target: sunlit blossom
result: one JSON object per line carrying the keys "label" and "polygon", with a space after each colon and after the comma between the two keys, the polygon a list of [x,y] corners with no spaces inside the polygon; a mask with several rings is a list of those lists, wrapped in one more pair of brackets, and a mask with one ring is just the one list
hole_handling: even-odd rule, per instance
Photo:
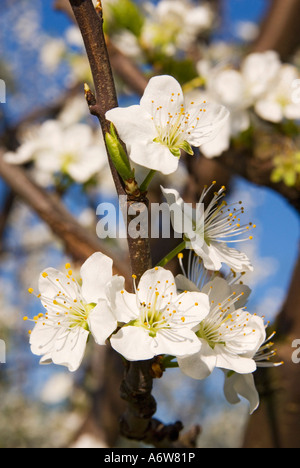
{"label": "sunlit blossom", "polygon": [[159,171],[165,174],[171,174],[177,170],[182,149],[190,155],[194,154],[192,147],[198,147],[216,137],[218,133],[228,119],[229,113],[225,107],[215,104],[205,102],[185,102],[180,84],[172,76],[156,76],[149,81],[139,105],[131,106],[127,108],[116,108],[106,112],[106,118],[116,126],[120,137],[126,145],[128,150],[130,159],[135,163],[147,168]]}
{"label": "sunlit blossom", "polygon": [[171,272],[162,268],[155,268],[146,272],[142,277],[134,294],[129,293],[124,290],[116,294],[113,310],[121,328],[117,333],[112,335],[110,340],[112,347],[130,361],[145,360],[150,359],[157,355],[166,354],[177,356],[189,354],[199,351],[200,343],[192,329],[208,314],[208,296],[201,293],[184,292],[178,295],[174,277]]}
{"label": "sunlit blossom", "polygon": [[[226,264],[235,271],[254,270],[247,256],[234,248],[229,247],[229,243],[235,243],[245,241],[253,238],[248,232],[257,226],[254,224],[242,224],[241,217],[245,211],[241,202],[230,204],[223,200],[225,193],[225,186],[215,192],[211,200],[202,211],[204,201],[211,189],[215,186],[215,181],[211,186],[204,189],[199,200],[198,207],[187,212],[186,205],[178,192],[173,189],[166,189],[161,187],[163,193],[170,207],[176,205],[183,210],[185,216],[190,218],[190,222],[185,224],[183,228],[190,227],[184,234],[187,247],[194,250],[198,256],[202,257],[205,267],[209,270],[220,270],[223,264]],[[176,223],[173,222],[173,226],[176,232]]]}
{"label": "sunlit blossom", "polygon": [[[39,291],[38,297],[47,311],[31,319],[24,317],[25,321],[31,320],[36,324],[30,334],[30,342],[32,353],[41,356],[40,364],[52,363],[66,366],[72,372],[77,370],[83,358],[88,337],[91,333],[97,344],[104,345],[106,340],[116,328],[117,322],[112,313],[109,304],[110,288],[122,288],[124,281],[123,277],[112,276],[112,259],[100,253],[94,253],[83,265],[80,272],[82,282],[78,282],[71,269],[70,264],[66,264],[66,274],[52,268],[48,268],[40,275],[38,287]],[[30,288],[29,293],[34,294],[34,290]]]}

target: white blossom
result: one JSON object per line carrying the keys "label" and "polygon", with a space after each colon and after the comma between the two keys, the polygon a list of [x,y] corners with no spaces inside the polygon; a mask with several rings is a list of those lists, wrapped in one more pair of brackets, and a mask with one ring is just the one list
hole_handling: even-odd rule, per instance
{"label": "white blossom", "polygon": [[277,75],[276,81],[257,101],[255,105],[255,112],[263,119],[275,123],[280,123],[283,119],[296,120],[300,119],[300,102],[293,102],[293,91],[294,93],[293,85],[300,76],[297,68],[292,65],[284,64],[281,68]]}
{"label": "white blossom", "polygon": [[183,373],[195,379],[203,379],[209,376],[215,368],[219,368],[233,371],[239,374],[250,374],[256,370],[256,363],[253,357],[265,340],[265,329],[263,319],[254,314],[248,313],[244,307],[240,307],[240,301],[245,294],[241,285],[229,285],[225,279],[217,277],[203,287],[202,292],[208,294],[210,302],[210,312],[202,321],[195,331],[201,343],[200,351],[191,356],[178,357],[178,364]]}
{"label": "white blossom", "polygon": [[190,354],[199,350],[200,344],[198,339],[192,330],[208,313],[208,296],[201,293],[184,292],[178,296],[174,277],[171,272],[161,268],[155,268],[145,272],[135,290],[134,295],[123,290],[116,293],[113,308],[116,317],[121,326],[120,330],[110,338],[112,347],[130,361],[146,360],[161,354],[168,354],[174,356]]}
{"label": "white blossom", "polygon": [[[24,317],[24,321],[31,320],[36,324],[30,334],[30,342],[32,353],[41,356],[40,364],[47,364],[52,363],[65,366],[72,372],[77,370],[82,361],[88,337],[91,333],[97,344],[104,345],[106,340],[116,328],[117,322],[110,309],[110,288],[117,289],[123,287],[124,278],[112,275],[112,259],[100,253],[95,253],[82,265],[80,273],[82,281],[78,282],[70,268],[70,264],[66,265],[66,274],[52,268],[48,268],[39,277],[39,292],[37,296],[41,301],[46,311],[31,319]],[[34,295],[34,290],[30,287],[29,292]]]}
{"label": "white blossom", "polygon": [[127,108],[115,108],[106,113],[106,117],[116,126],[121,139],[126,144],[130,157],[133,162],[150,169],[159,171],[165,174],[170,174],[176,171],[181,153],[181,148],[189,154],[193,154],[192,146],[198,147],[214,138],[218,133],[228,118],[228,111],[222,106],[201,102],[185,102],[181,87],[177,81],[172,77],[164,75],[155,77],[149,81],[139,105],[135,105]]}
{"label": "white blossom", "polygon": [[[224,186],[217,192],[215,192],[211,201],[203,211],[201,209],[206,196],[215,184],[215,181],[209,188],[205,187],[199,200],[198,207],[189,211],[186,209],[186,205],[178,192],[173,189],[166,189],[161,187],[163,193],[170,207],[177,205],[182,211],[187,219],[190,218],[190,222],[184,223],[183,229],[185,229],[184,236],[188,248],[192,249],[203,259],[204,265],[208,270],[220,270],[223,264],[227,264],[229,267],[238,272],[246,270],[254,270],[247,256],[243,253],[227,245],[233,242],[240,242],[253,239],[249,234],[250,229],[256,228],[256,225],[250,224],[241,224],[241,215],[245,212],[241,202],[229,205],[223,200],[220,204],[220,200],[224,197],[225,188]],[[177,228],[176,222],[172,219],[175,232]],[[246,237],[240,238],[241,235],[246,233]]]}
{"label": "white blossom", "polygon": [[69,175],[73,180],[79,183],[84,183],[90,180],[93,176],[97,175],[106,164],[106,152],[101,132],[94,132],[88,125],[79,123],[66,126],[60,121],[48,120],[38,127],[34,128],[27,132],[20,146],[15,153],[9,152],[4,155],[4,159],[11,164],[24,164],[30,162],[34,162],[34,173],[38,182],[42,184],[53,183],[54,178],[57,173],[61,173]]}

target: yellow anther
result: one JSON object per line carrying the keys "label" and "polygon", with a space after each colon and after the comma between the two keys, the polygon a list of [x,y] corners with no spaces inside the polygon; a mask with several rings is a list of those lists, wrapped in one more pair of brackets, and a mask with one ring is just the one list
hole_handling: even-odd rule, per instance
{"label": "yellow anther", "polygon": [[42,277],[45,278],[49,277],[48,276],[48,275],[45,271],[43,274],[42,272]]}
{"label": "yellow anther", "polygon": [[178,259],[183,259],[183,257],[184,257],[182,253],[179,253],[178,255]]}
{"label": "yellow anther", "polygon": [[23,321],[28,321],[28,317],[26,316],[24,316],[23,319]]}
{"label": "yellow anther", "polygon": [[65,266],[65,267],[67,270],[71,268],[70,262],[69,264],[68,262]]}
{"label": "yellow anther", "polygon": [[28,291],[31,295],[34,291],[32,288],[29,288]]}

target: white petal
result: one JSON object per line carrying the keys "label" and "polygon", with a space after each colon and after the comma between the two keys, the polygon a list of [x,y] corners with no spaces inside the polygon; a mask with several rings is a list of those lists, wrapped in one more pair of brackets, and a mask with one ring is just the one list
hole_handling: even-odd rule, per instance
{"label": "white petal", "polygon": [[256,389],[253,374],[245,374],[243,375],[235,373],[235,374],[229,376],[229,378],[225,373],[224,392],[225,396],[228,402],[232,404],[235,404],[240,402],[239,394],[242,398],[243,397],[249,401],[250,405],[250,415],[258,408],[259,404],[259,395]]}
{"label": "white petal", "polygon": [[200,340],[202,345],[200,351],[195,354],[190,356],[178,357],[178,363],[180,368],[183,373],[190,377],[198,380],[202,380],[208,377],[214,369],[216,365],[216,356],[212,349],[202,340]]}
{"label": "white petal", "polygon": [[177,190],[165,188],[161,186],[161,190],[163,194],[166,199],[169,206],[172,225],[175,232],[181,234],[185,234],[191,239],[195,237],[195,232],[193,226],[193,221],[199,222],[199,218],[201,214],[200,210],[197,211],[191,207],[186,203],[184,201]]}
{"label": "white petal", "polygon": [[184,318],[184,326],[194,327],[200,323],[209,313],[210,308],[209,303],[209,299],[208,295],[200,292],[188,292],[186,293],[182,293],[177,299],[176,303],[180,304],[178,307],[178,314],[182,314]]}
{"label": "white petal", "polygon": [[48,268],[41,274],[39,280],[38,285],[41,295],[47,298],[51,299],[56,297],[60,291],[73,300],[77,298],[78,292],[75,283],[72,281],[64,274],[57,270],[53,268]]}
{"label": "white petal", "polygon": [[157,334],[155,338],[152,338],[152,343],[151,347],[153,351],[154,355],[164,354],[168,354],[174,356],[182,356],[196,354],[199,350],[201,345],[199,340],[195,333],[191,330],[184,327],[176,329],[172,329],[172,331],[164,330],[160,330]]}
{"label": "white petal", "polygon": [[196,238],[196,240],[191,242],[191,245],[197,255],[202,258],[204,266],[207,270],[218,271],[221,269],[222,265],[220,258],[215,249],[212,248],[212,245],[208,246],[205,242],[200,245],[199,244],[199,243]]}
{"label": "white petal", "polygon": [[112,109],[106,113],[106,118],[116,126],[118,133],[121,139],[126,145],[130,154],[132,150],[132,146],[140,144],[142,145],[146,145],[152,142],[157,135],[155,129],[152,119],[150,114],[137,105],[126,108],[116,108]]}
{"label": "white petal", "polygon": [[154,137],[145,144],[141,144],[140,141],[136,142],[130,146],[129,155],[131,160],[135,163],[141,166],[149,169],[158,171],[165,175],[169,175],[173,173],[177,170],[179,162],[179,158],[171,153],[168,147],[160,143],[153,141]]}
{"label": "white petal", "polygon": [[210,250],[210,255],[215,258],[218,258],[220,262],[227,264],[231,268],[236,272],[245,271],[253,271],[253,267],[249,259],[245,253],[241,252],[236,249],[228,247],[225,243],[211,243]]}
{"label": "white petal", "polygon": [[220,130],[218,134],[209,142],[205,144],[201,145],[201,151],[205,157],[210,158],[221,156],[223,152],[228,150],[230,146],[230,141],[231,135],[230,128],[230,124],[229,119]]}
{"label": "white petal", "polygon": [[41,318],[37,323],[32,331],[30,336],[30,340],[31,350],[33,354],[40,356],[48,354],[52,355],[51,354],[52,349],[53,349],[56,338],[62,333],[62,329],[52,327],[47,325],[43,325],[43,321]]}
{"label": "white petal", "polygon": [[228,352],[223,345],[216,345],[214,350],[216,354],[217,358],[216,363],[216,367],[234,371],[241,374],[246,374],[254,372],[256,369],[256,364],[254,360],[249,358],[240,356],[236,354],[232,354]]}
{"label": "white petal", "polygon": [[205,109],[206,107],[206,112],[200,113],[202,118],[197,126],[195,126],[195,129],[188,129],[191,131],[191,135],[189,136],[188,141],[192,146],[198,147],[209,142],[215,138],[219,133],[228,120],[230,115],[228,110],[224,107],[214,103],[207,103]]}
{"label": "white petal", "polygon": [[282,121],[283,117],[283,111],[281,106],[278,102],[271,100],[266,99],[262,99],[256,103],[255,108],[256,113],[263,119],[274,123],[278,123]]}
{"label": "white petal", "polygon": [[75,327],[72,331],[66,332],[64,336],[62,335],[56,340],[54,349],[51,356],[54,364],[62,365],[68,367],[69,371],[74,372],[78,369],[82,361],[84,354],[86,346],[87,339],[90,333],[81,327]]}
{"label": "white petal", "polygon": [[139,316],[139,309],[137,303],[137,299],[136,294],[131,294],[125,291],[115,293],[114,303],[111,303],[112,311],[114,315],[119,322],[127,323],[138,318]]}
{"label": "white petal", "polygon": [[146,271],[141,278],[138,287],[138,298],[140,302],[148,304],[154,301],[156,293],[159,293],[159,297],[160,311],[166,306],[169,301],[172,302],[174,297],[176,297],[177,292],[174,275],[170,271],[160,267],[159,268]]}
{"label": "white petal", "polygon": [[99,298],[105,298],[105,290],[106,286],[112,279],[112,269],[113,263],[112,259],[105,255],[99,252],[96,252],[86,260],[86,261],[82,266],[80,271],[82,279],[82,294],[85,299],[87,303],[97,303]]}
{"label": "white petal", "polygon": [[140,102],[141,107],[153,117],[154,112],[157,107],[162,107],[161,112],[162,122],[166,123],[168,119],[168,112],[175,114],[180,108],[184,101],[181,86],[174,77],[163,75],[151,78],[144,92],[144,94]]}
{"label": "white petal", "polygon": [[89,328],[97,344],[104,345],[108,337],[114,332],[117,327],[117,321],[114,316],[111,310],[106,301],[101,300],[93,310],[89,313],[88,320]]}
{"label": "white petal", "polygon": [[110,338],[111,345],[115,350],[128,360],[130,361],[147,360],[153,358],[155,354],[154,353],[151,348],[153,338],[150,337],[148,333],[145,329],[141,327],[129,326],[124,326],[114,335]]}
{"label": "white petal", "polygon": [[190,280],[183,275],[179,274],[181,275],[177,275],[175,279],[177,288],[180,292],[186,291],[195,292],[200,292],[199,288]]}

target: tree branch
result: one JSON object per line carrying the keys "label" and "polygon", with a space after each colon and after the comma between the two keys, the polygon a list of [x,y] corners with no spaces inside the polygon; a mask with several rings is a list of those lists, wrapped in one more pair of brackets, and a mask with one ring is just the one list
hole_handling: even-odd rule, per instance
{"label": "tree branch", "polygon": [[[83,37],[94,80],[95,90],[95,97],[88,92],[88,100],[91,113],[98,117],[103,133],[109,131],[109,123],[105,117],[106,111],[118,106],[113,77],[103,31],[102,5],[100,1],[95,10],[91,0],[70,0],[70,4]],[[152,417],[156,410],[156,403],[151,394],[153,382],[152,369],[153,360],[134,362],[128,363],[121,389],[122,398],[128,403],[122,419],[121,426],[121,433],[128,438],[151,441],[154,445],[156,441],[157,428],[161,432],[164,425],[155,421]],[[139,280],[143,273],[152,266],[149,237],[133,239],[128,235],[128,243],[132,270]],[[127,211],[132,202],[140,202],[143,210],[148,208],[148,199],[140,195],[131,197],[127,204]],[[126,193],[120,179],[113,166],[111,165],[117,192],[119,196]],[[174,430],[179,437],[179,424],[175,424],[173,432],[170,428],[166,432],[166,437],[174,437]],[[127,225],[132,218],[126,214],[125,219]]]}
{"label": "tree branch", "polygon": [[271,4],[271,7],[267,13],[266,17],[262,23],[260,34],[253,46],[253,51],[259,52],[263,52],[267,50],[276,50],[280,55],[283,60],[288,60],[291,55],[296,51],[300,44],[299,30],[300,14],[300,4],[299,0],[273,0]]}

